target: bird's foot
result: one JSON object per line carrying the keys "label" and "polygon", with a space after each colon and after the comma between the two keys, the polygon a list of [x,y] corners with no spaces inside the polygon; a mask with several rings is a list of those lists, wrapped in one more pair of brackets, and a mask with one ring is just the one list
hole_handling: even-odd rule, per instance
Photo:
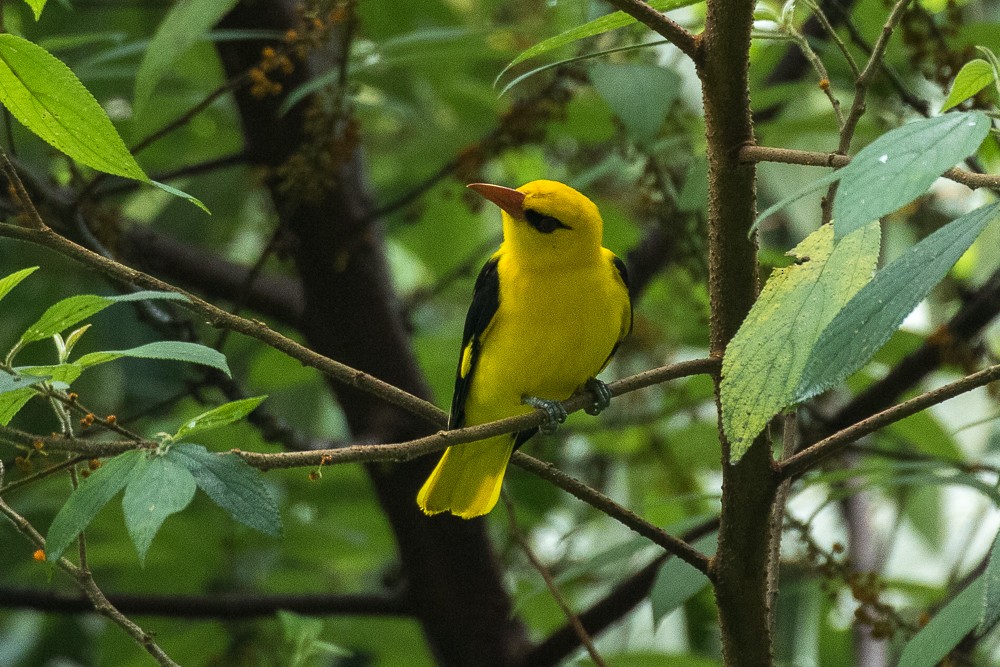
{"label": "bird's foot", "polygon": [[591,415],[598,415],[610,405],[612,394],[606,383],[595,378],[590,378],[584,385],[584,389],[589,391],[594,395],[595,399],[593,404],[585,408],[586,412]]}
{"label": "bird's foot", "polygon": [[545,399],[533,396],[524,396],[521,403],[535,408],[544,410],[548,417],[547,421],[538,428],[543,434],[553,434],[557,429],[559,424],[565,422],[568,414],[561,402],[557,400]]}

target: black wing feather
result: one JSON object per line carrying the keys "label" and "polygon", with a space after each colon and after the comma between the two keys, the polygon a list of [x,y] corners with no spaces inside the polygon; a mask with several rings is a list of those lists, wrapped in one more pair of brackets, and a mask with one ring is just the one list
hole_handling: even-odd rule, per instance
{"label": "black wing feather", "polygon": [[[614,256],[612,261],[619,274],[620,277],[631,297],[631,289],[626,264],[618,257]],[[613,347],[605,361],[602,368],[607,365],[616,352],[621,343],[620,339]],[[634,314],[630,304],[629,315],[629,326],[626,335],[631,332],[634,322]]]}
{"label": "black wing feather", "polygon": [[[458,428],[464,425],[465,419],[464,406],[475,371],[481,344],[480,337],[492,320],[499,306],[499,289],[498,258],[494,257],[485,264],[476,280],[472,302],[466,317],[449,422],[449,428]],[[472,347],[470,370],[463,378],[461,371],[465,349],[471,343]]]}

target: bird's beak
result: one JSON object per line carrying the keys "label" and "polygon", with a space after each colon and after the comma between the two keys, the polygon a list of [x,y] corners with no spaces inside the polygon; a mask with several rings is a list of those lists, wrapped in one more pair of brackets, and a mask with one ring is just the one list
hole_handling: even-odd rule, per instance
{"label": "bird's beak", "polygon": [[520,220],[524,220],[524,216],[523,203],[525,198],[524,194],[514,189],[490,184],[480,183],[473,183],[466,187],[475,191],[485,198],[498,206],[514,218]]}

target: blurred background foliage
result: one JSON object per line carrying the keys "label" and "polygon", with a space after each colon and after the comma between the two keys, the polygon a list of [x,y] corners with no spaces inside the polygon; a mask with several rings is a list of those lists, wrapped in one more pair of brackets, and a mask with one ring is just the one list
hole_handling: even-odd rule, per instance
{"label": "blurred background foliage", "polygon": [[[524,48],[609,11],[598,1],[411,0],[405,4],[358,0],[347,94],[384,229],[393,280],[417,357],[438,405],[448,406],[464,316],[477,270],[499,240],[499,215],[463,190],[472,179],[514,186],[539,178],[561,179],[591,195],[605,215],[605,245],[635,263],[652,244],[660,259],[643,281],[633,333],[606,373],[611,378],[707,354],[704,143],[697,78],[675,48],[660,45],[561,65],[530,77],[498,98],[499,88],[540,61],[529,61],[493,84],[500,70]],[[963,577],[980,565],[997,531],[998,402],[995,389],[974,392],[876,433],[848,456],[796,483],[790,496],[777,624],[781,665],[856,665],[861,634],[892,655]],[[395,543],[361,466],[325,467],[314,481],[305,470],[274,471],[265,478],[280,502],[287,532],[279,541],[237,525],[203,497],[166,522],[141,569],[115,502],[88,529],[91,565],[103,590],[118,593],[350,593],[391,589],[399,578]],[[529,450],[673,532],[695,524],[717,512],[720,456],[710,380],[698,376],[628,395],[597,419],[576,415],[554,436],[532,440]],[[137,155],[147,172],[201,198],[212,217],[160,191],[108,179],[98,191],[101,214],[206,248],[216,255],[274,276],[294,276],[281,237],[271,244],[277,218],[260,172],[242,161],[242,124],[229,94]],[[247,40],[239,31],[215,31],[178,59],[139,118],[131,105],[136,68],[169,3],[106,0],[52,1],[37,24],[24,4],[4,3],[6,29],[41,44],[69,65],[111,116],[129,146],[176,119],[225,82],[213,40]],[[506,484],[521,528],[575,610],[585,608],[658,552],[619,524],[542,481],[513,468]],[[925,2],[910,12],[885,60],[906,92],[937,110],[955,71],[980,44],[1000,52],[1000,8],[991,2]],[[123,360],[93,369],[75,385],[82,401],[143,433],[172,432],[185,420],[224,400],[195,367],[158,361]],[[670,583],[596,641],[610,665],[719,665],[719,640],[711,591],[698,584],[673,612],[663,613]],[[94,616],[9,608],[0,611],[0,665],[147,664],[150,659],[117,628]],[[750,56],[757,139],[764,145],[831,152],[838,139],[835,116],[812,71],[779,83],[773,79],[792,47],[787,41],[758,39]],[[233,335],[222,346],[239,384],[304,436],[348,441],[343,415],[318,374],[252,341]],[[166,651],[183,665],[287,664],[292,633],[274,617],[254,620],[142,617]],[[804,413],[805,428],[881,377],[951,315],[996,270],[1000,230],[994,225],[865,370]],[[115,293],[101,277],[47,251],[6,240],[0,242],[0,276],[36,263],[43,267],[0,306],[0,333],[6,346],[50,303],[76,293]],[[326,618],[320,636],[350,653],[313,659],[312,664],[391,666],[433,664],[417,623],[404,616],[339,615]],[[566,620],[512,536],[503,504],[487,520],[517,613],[538,641]],[[947,220],[973,208],[982,196],[944,182],[929,196],[885,221],[884,256],[892,258]],[[78,350],[125,349],[169,335],[149,311],[128,306],[96,315]],[[0,588],[74,591],[65,577],[32,560],[30,544],[6,524],[0,526]],[[820,222],[819,194],[789,206],[761,229],[761,277],[791,261],[783,255]],[[39,181],[74,188],[91,177],[14,123],[11,131],[17,158]],[[884,75],[873,85],[854,149],[918,114]],[[69,482],[59,475],[12,492],[8,499],[37,526],[46,527],[68,494]],[[761,165],[758,198],[770,204],[821,175],[814,167]],[[981,354],[996,357],[1000,331],[995,325],[923,382],[927,388],[955,378]],[[569,45],[541,63],[652,40],[649,31],[633,26]],[[210,449],[280,450],[245,422],[200,438]],[[848,104],[852,72],[829,41],[814,40],[836,95]],[[857,0],[851,10],[853,28],[870,44],[888,13],[883,0]],[[57,428],[51,413],[39,402],[18,415],[15,426],[38,434]],[[970,652],[971,664],[994,664],[1000,642],[990,635]],[[55,352],[43,342],[25,351],[24,362],[50,363]],[[215,344],[219,334],[195,321],[188,326],[202,343]],[[978,157],[994,173],[998,149],[990,138]],[[171,178],[171,172],[227,158],[220,166]],[[698,26],[703,6],[677,12],[683,23]],[[18,479],[13,448],[4,447],[8,481]],[[294,327],[272,320],[270,325],[296,338]],[[587,664],[583,651],[565,664]],[[804,2],[796,23],[810,15]],[[170,318],[186,318],[166,304]]]}

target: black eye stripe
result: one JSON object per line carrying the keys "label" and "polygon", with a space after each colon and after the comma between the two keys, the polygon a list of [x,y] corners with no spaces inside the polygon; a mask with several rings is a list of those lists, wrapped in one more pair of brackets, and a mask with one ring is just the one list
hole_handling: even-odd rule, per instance
{"label": "black eye stripe", "polygon": [[527,221],[530,225],[538,231],[545,234],[551,233],[560,228],[567,229],[572,229],[554,217],[548,216],[531,209],[527,209],[524,213]]}

